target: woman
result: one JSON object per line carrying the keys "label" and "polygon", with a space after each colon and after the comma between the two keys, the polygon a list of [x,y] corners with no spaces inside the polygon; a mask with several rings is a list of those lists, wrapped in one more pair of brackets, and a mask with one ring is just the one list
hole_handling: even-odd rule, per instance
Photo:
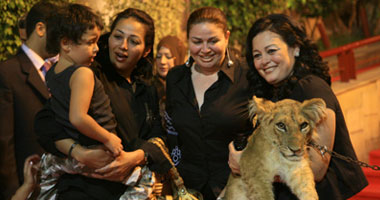
{"label": "woman", "polygon": [[[152,18],[141,10],[129,8],[117,15],[111,26],[111,32],[103,37],[99,45],[101,49],[96,59],[100,65],[93,67],[94,72],[104,86],[106,92],[110,99],[113,112],[117,121],[116,131],[121,139],[124,149],[113,161],[108,153],[101,149],[87,149],[74,143],[62,152],[68,154],[80,162],[91,168],[97,168],[96,174],[88,174],[91,178],[79,175],[64,174],[57,183],[58,199],[117,199],[125,190],[125,186],[119,182],[125,179],[135,166],[149,163],[150,169],[158,171],[165,171],[169,169],[170,165],[157,147],[144,141],[152,137],[163,135],[159,113],[158,100],[155,88],[144,83],[152,77],[152,68],[154,33],[154,26]],[[48,152],[60,154],[55,148],[54,142],[61,139],[68,138],[62,130],[52,119],[51,113],[45,109],[36,116],[36,131],[40,136],[40,143]]]}
{"label": "woman", "polygon": [[186,187],[200,191],[206,199],[215,199],[224,187],[227,181],[230,170],[227,163],[228,159],[228,145],[239,132],[250,132],[250,128],[246,106],[251,95],[249,91],[248,84],[246,77],[247,67],[244,63],[229,57],[228,50],[228,41],[230,33],[227,29],[227,22],[225,14],[219,9],[211,7],[204,7],[192,12],[187,22],[187,34],[190,56],[185,65],[177,66],[170,70],[167,76],[167,94],[166,111],[172,120],[170,130],[177,130],[179,148],[182,153],[181,160],[177,166],[180,174],[184,180]]}
{"label": "woman", "polygon": [[174,36],[167,36],[162,38],[158,44],[156,50],[157,48],[156,61],[156,74],[153,78],[153,84],[156,86],[160,103],[160,113],[163,113],[165,109],[166,79],[167,74],[170,69],[176,66],[184,64],[184,62],[186,51],[185,47],[182,41],[178,37]]}
{"label": "woman", "polygon": [[[251,68],[249,78],[253,90],[256,96],[271,100],[275,102],[287,98],[296,100],[301,102],[308,99],[315,98],[322,98],[327,104],[326,119],[317,126],[317,132],[319,136],[318,144],[323,145],[332,150],[340,154],[356,159],[356,156],[353,148],[339,103],[336,97],[330,87],[331,83],[327,64],[323,62],[318,53],[317,48],[307,37],[304,29],[298,24],[287,16],[279,14],[273,14],[257,20],[250,29],[247,39],[247,47],[246,58],[248,63]],[[337,200],[349,198],[361,190],[368,184],[361,169],[358,165],[351,163],[345,161],[327,154],[322,155],[318,150],[311,148],[309,151],[309,156],[311,160],[311,165],[315,178],[317,191],[320,199],[332,199]],[[288,187],[280,183],[275,183],[275,190],[277,199],[298,199],[290,192]],[[230,164],[233,172],[239,173],[238,166],[235,164],[239,157],[231,147],[231,153]]]}

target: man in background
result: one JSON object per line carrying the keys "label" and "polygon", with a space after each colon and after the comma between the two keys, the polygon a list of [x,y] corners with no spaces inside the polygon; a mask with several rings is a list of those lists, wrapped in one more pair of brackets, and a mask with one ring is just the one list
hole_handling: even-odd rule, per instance
{"label": "man in background", "polygon": [[45,2],[41,2],[34,5],[28,13],[26,19],[26,32],[27,38],[20,48],[15,56],[5,61],[0,63],[0,164],[0,199],[8,199],[12,196],[23,181],[23,168],[25,159],[32,154],[41,154],[43,151],[36,139],[33,127],[35,114],[42,108],[49,96],[49,93],[45,84],[44,75],[47,69],[43,67],[46,59],[55,55],[49,55],[46,50],[46,18],[57,9],[56,5]]}

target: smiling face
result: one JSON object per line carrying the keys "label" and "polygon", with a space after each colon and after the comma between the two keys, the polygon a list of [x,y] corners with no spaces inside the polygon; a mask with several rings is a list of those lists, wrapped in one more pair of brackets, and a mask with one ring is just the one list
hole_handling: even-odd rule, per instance
{"label": "smiling face", "polygon": [[75,64],[88,66],[94,61],[94,57],[95,57],[99,49],[97,43],[100,36],[100,29],[96,26],[92,29],[87,30],[82,36],[81,39],[78,44],[75,43],[71,41],[70,49],[67,55],[72,61]]}
{"label": "smiling face", "polygon": [[267,30],[258,34],[253,38],[252,42],[253,52],[252,50],[254,64],[257,71],[269,84],[276,85],[280,83],[288,77],[292,72],[294,67],[295,59],[296,52],[300,52],[298,47],[293,48],[288,46],[284,41],[280,35],[273,32]]}
{"label": "smiling face", "polygon": [[113,65],[118,73],[126,78],[130,78],[132,72],[139,60],[143,57],[147,56],[151,49],[146,50],[145,46],[145,42],[146,26],[138,21],[132,17],[120,19],[117,23],[114,29],[113,29],[109,38],[109,52],[110,60]]}
{"label": "smiling face", "polygon": [[200,68],[201,72],[214,72],[219,70],[222,63],[224,59],[230,33],[229,31],[225,32],[222,27],[216,24],[207,22],[202,22],[204,23],[199,23],[192,26],[189,32],[189,47],[190,53],[192,57]]}
{"label": "smiling face", "polygon": [[163,46],[162,46],[157,53],[156,58],[157,72],[160,77],[165,78],[169,70],[173,67],[174,67],[174,60],[177,58],[173,57],[173,56],[169,49]]}

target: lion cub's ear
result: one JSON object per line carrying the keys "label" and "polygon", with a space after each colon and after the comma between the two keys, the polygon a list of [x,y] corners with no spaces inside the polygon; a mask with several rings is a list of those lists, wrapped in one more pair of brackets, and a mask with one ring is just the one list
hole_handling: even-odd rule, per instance
{"label": "lion cub's ear", "polygon": [[272,109],[274,105],[274,103],[268,100],[262,99],[264,98],[259,98],[255,96],[249,102],[248,108],[249,110],[249,116],[251,119],[255,116],[253,115],[260,115],[264,113],[270,112]]}
{"label": "lion cub's ear", "polygon": [[302,114],[303,112],[306,116],[308,118],[317,124],[318,123],[323,119],[325,118],[326,114],[326,105],[323,99],[317,98],[312,98],[314,99],[307,100],[302,103],[301,108]]}

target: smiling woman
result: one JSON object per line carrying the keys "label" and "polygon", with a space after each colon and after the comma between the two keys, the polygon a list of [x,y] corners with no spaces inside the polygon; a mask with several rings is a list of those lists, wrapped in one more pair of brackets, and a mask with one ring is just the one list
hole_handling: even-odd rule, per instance
{"label": "smiling woman", "polygon": [[[247,46],[246,58],[250,68],[249,77],[250,84],[256,96],[275,102],[285,99],[292,99],[301,102],[315,98],[322,98],[326,105],[326,117],[317,124],[316,129],[318,137],[315,142],[343,155],[356,159],[356,155],[352,145],[341,108],[337,99],[330,86],[331,82],[327,64],[323,62],[316,47],[307,36],[304,28],[297,22],[288,16],[280,14],[271,14],[256,21],[251,27],[246,42]],[[345,161],[327,154],[322,155],[318,149],[309,148],[308,153],[319,199],[328,199],[341,200],[349,198],[364,188],[368,184],[360,166]],[[287,185],[283,184],[281,180],[277,180],[274,184],[274,188],[276,199],[297,199]],[[231,149],[230,164],[235,173],[239,173],[239,153]]]}
{"label": "smiling woman", "polygon": [[260,33],[253,39],[252,44],[255,44],[253,50],[254,65],[259,73],[268,83],[273,85],[278,84],[290,75],[293,68],[295,61],[295,56],[299,56],[299,51],[300,51],[298,46],[294,47],[288,47],[285,42],[281,39],[281,36],[275,33],[269,31],[265,31]]}
{"label": "smiling woman", "polygon": [[[228,157],[228,145],[239,132],[250,132],[247,107],[248,100],[251,96],[246,75],[248,69],[245,63],[237,59],[228,56],[228,42],[230,33],[227,29],[227,22],[225,14],[219,9],[211,7],[203,7],[191,13],[187,23],[187,33],[190,55],[185,65],[177,66],[170,70],[167,76],[167,95],[166,110],[171,120],[168,124],[172,125],[170,133],[175,129],[178,133],[178,148],[175,152],[182,152],[181,160],[177,166],[180,174],[184,180],[186,187],[200,191],[206,199],[211,200],[217,197],[226,184],[230,170],[227,163]],[[175,154],[176,158],[180,155]]]}

